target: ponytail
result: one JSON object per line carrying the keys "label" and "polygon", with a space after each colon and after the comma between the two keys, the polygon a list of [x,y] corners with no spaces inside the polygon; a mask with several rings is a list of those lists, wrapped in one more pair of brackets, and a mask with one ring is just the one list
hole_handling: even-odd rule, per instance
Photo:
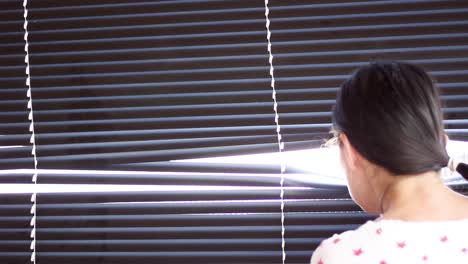
{"label": "ponytail", "polygon": [[447,165],[451,171],[456,171],[460,174],[461,174],[464,179],[468,180],[468,164],[460,162],[455,161],[454,159],[450,158],[450,159]]}
{"label": "ponytail", "polygon": [[462,163],[458,163],[457,168],[456,166],[456,171],[460,174],[466,179],[464,180],[468,180],[468,164]]}

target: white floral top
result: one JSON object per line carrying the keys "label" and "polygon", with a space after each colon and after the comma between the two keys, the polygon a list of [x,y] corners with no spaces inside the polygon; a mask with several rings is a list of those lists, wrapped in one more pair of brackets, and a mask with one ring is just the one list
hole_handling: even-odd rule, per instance
{"label": "white floral top", "polygon": [[371,264],[419,264],[439,263],[444,264],[468,264],[468,218],[467,220],[440,222],[407,222],[395,220],[384,220],[370,221],[353,231],[348,231],[323,241],[313,254],[310,264],[346,264],[350,263]]}

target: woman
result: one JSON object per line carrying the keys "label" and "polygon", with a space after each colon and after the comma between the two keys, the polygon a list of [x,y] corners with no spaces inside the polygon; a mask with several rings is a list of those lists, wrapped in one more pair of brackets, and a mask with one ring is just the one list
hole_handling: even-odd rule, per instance
{"label": "woman", "polygon": [[447,137],[444,132],[438,92],[429,76],[422,68],[408,63],[394,62],[376,62],[360,68],[342,85],[333,112],[334,129],[340,149],[341,160],[346,173],[350,192],[354,201],[367,212],[381,214],[377,220],[368,222],[356,230],[336,235],[322,242],[312,256],[311,264],[373,263],[377,264],[406,263],[468,263],[468,198],[456,193],[445,186],[440,177],[440,169],[447,166],[457,170],[468,180],[467,165],[450,159],[445,148]]}

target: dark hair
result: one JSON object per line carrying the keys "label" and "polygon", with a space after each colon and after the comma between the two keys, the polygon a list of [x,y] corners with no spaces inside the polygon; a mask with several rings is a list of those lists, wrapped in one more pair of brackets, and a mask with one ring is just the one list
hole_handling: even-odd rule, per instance
{"label": "dark hair", "polygon": [[445,146],[445,134],[443,128],[443,118],[438,91],[430,77],[423,68],[409,63],[399,62],[373,62],[360,68],[347,80],[343,83],[337,97],[336,103],[333,109],[333,122],[334,130],[346,134],[351,145],[368,160],[383,167],[393,174],[404,175],[421,173],[433,170],[437,171],[447,166],[449,159]]}

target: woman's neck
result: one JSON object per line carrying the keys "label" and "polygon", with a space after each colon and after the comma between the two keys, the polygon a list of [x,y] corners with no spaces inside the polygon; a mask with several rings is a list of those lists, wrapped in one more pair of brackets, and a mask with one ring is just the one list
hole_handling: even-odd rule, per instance
{"label": "woman's neck", "polygon": [[[455,220],[468,218],[468,199],[457,194],[445,186],[438,173],[434,172],[429,172],[417,175],[391,176],[392,178],[382,188],[382,196],[380,206],[383,213],[382,219],[397,219],[409,221],[434,221]],[[465,211],[460,211],[460,207],[465,208]]]}

